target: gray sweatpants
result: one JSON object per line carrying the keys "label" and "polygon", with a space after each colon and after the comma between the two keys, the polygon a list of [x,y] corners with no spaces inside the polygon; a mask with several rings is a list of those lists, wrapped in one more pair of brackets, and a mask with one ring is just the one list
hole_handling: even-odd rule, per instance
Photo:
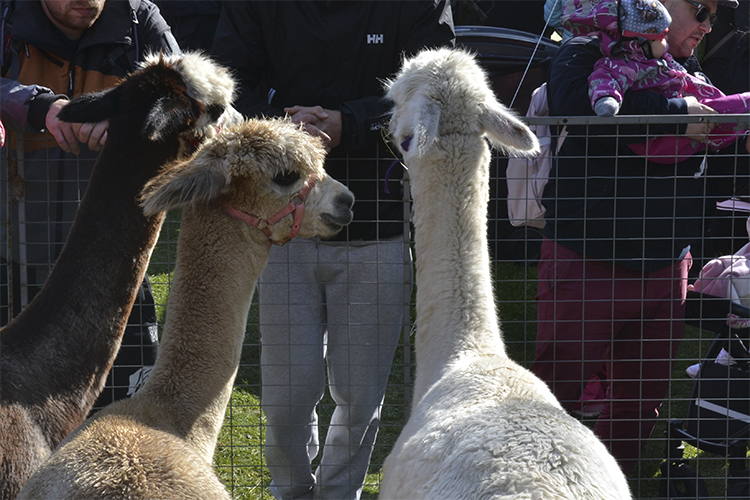
{"label": "gray sweatpants", "polygon": [[[388,241],[343,243],[296,239],[285,246],[272,248],[268,265],[259,282],[260,324],[262,340],[262,407],[267,419],[266,460],[273,480],[271,490],[276,498],[359,499],[378,430],[381,408],[394,353],[403,324],[404,303],[410,299],[411,260],[403,238]],[[319,466],[313,476],[311,465],[319,450],[317,405],[325,392],[326,368],[331,396],[336,403]]]}

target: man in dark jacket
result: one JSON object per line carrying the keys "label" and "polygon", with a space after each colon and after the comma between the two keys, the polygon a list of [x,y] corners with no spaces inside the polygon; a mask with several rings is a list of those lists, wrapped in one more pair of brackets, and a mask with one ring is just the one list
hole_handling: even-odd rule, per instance
{"label": "man in dark jacket", "polygon": [[[654,164],[635,154],[626,146],[660,134],[679,134],[701,139],[710,129],[710,125],[694,123],[687,125],[662,124],[583,127],[570,125],[543,196],[547,209],[541,260],[539,264],[537,352],[531,369],[548,383],[565,408],[581,412],[579,398],[588,379],[605,365],[609,380],[607,397],[594,431],[604,441],[627,474],[637,462],[642,448],[654,428],[659,406],[668,388],[672,358],[683,335],[684,303],[691,260],[690,249],[703,235],[704,198],[722,187],[729,197],[734,174],[748,175],[748,156],[741,156],[750,145],[744,139],[727,152],[708,158],[707,168],[702,154],[672,165]],[[548,74],[548,99],[551,116],[592,115],[588,94],[588,77],[602,54],[596,37],[574,37],[563,45],[553,59]],[[711,17],[686,0],[663,0],[673,19],[668,35],[670,53],[696,75],[700,69],[691,53],[711,27]],[[715,112],[690,97],[669,99],[655,93],[626,93],[620,115],[703,114]],[[704,0],[702,8],[715,12],[717,0]],[[704,170],[724,181],[726,187],[702,174]],[[720,0],[725,4],[737,4],[732,0]]]}
{"label": "man in dark jacket", "polygon": [[[148,51],[180,52],[178,45],[156,7],[148,0],[31,0],[25,1],[1,2],[0,9],[3,37],[0,118],[11,132],[7,144],[14,162],[23,157],[23,170],[11,187],[11,192],[24,195],[12,204],[13,247],[8,254],[6,202],[2,203],[2,260],[17,263],[11,266],[18,278],[24,273],[29,287],[16,287],[8,292],[13,294],[14,314],[38,292],[46,279],[65,241],[102,144],[106,141],[107,122],[96,124],[66,124],[56,119],[57,113],[73,97],[111,87],[132,70]],[[133,393],[142,382],[155,359],[157,342],[155,308],[148,283],[144,283],[132,311],[120,350],[104,391],[95,406],[99,407]],[[3,155],[0,189],[7,194],[7,164]],[[24,266],[18,266],[20,254],[25,254]],[[23,232],[17,223],[24,220]]]}
{"label": "man in dark jacket", "polygon": [[[285,247],[272,249],[268,266],[259,283],[260,321],[262,340],[262,404],[267,420],[266,459],[273,480],[272,491],[277,498],[320,498],[353,499],[360,495],[377,432],[386,384],[403,321],[404,303],[408,304],[411,267],[405,229],[401,171],[388,169],[393,160],[381,136],[391,105],[383,99],[382,80],[398,71],[404,54],[412,54],[427,46],[452,45],[454,36],[450,6],[445,0],[413,2],[340,2],[336,1],[294,2],[226,2],[212,49],[219,61],[235,69],[241,88],[235,107],[246,116],[289,116],[323,139],[329,152],[325,170],[355,192],[354,222],[332,241],[294,239]],[[318,453],[317,404],[325,392],[326,366],[330,393],[336,403],[319,467],[313,476],[310,462]]]}

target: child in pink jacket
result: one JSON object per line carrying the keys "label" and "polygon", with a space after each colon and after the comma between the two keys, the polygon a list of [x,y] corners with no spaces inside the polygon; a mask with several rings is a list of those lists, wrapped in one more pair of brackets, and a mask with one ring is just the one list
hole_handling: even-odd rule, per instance
{"label": "child in pink jacket", "polygon": [[[708,82],[690,74],[669,54],[665,38],[672,18],[659,0],[566,0],[563,9],[563,25],[575,35],[598,35],[603,55],[589,78],[589,93],[593,110],[600,116],[613,116],[619,111],[624,93],[629,89],[635,91],[652,90],[670,98],[691,96],[720,113],[750,113],[750,92],[727,96]],[[668,136],[649,140],[644,143],[629,145],[633,151],[658,163],[671,163],[684,160],[707,147],[712,150],[718,150],[728,146],[747,131],[730,122],[715,126],[705,143],[685,137]]]}

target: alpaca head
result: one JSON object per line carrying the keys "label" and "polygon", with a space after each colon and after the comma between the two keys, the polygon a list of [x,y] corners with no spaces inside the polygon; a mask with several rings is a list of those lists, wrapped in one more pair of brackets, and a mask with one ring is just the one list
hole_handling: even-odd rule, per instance
{"label": "alpaca head", "polygon": [[504,106],[495,98],[485,74],[473,57],[465,51],[444,48],[423,51],[412,58],[405,60],[400,71],[395,78],[386,83],[387,94],[394,104],[390,126],[391,132],[398,145],[410,137],[411,147],[402,148],[405,156],[415,154],[421,156],[441,137],[449,134],[486,136],[492,144],[510,152],[531,155],[538,154],[539,148],[535,135]]}
{"label": "alpaca head", "polygon": [[142,137],[149,142],[162,143],[177,134],[182,155],[195,151],[202,141],[215,135],[218,128],[241,121],[241,115],[231,107],[234,93],[234,81],[228,70],[198,52],[170,55],[148,55],[137,71],[130,74],[117,86],[101,92],[82,95],[63,108],[57,117],[62,121],[80,123],[91,123],[119,119],[128,120],[129,127],[136,121]]}
{"label": "alpaca head", "polygon": [[[351,221],[354,197],[346,187],[327,175],[323,167],[325,152],[321,141],[288,120],[276,119],[269,120],[251,119],[241,124],[224,129],[208,142],[191,158],[171,166],[144,188],[142,202],[146,215],[182,206],[199,206],[210,204],[223,207],[230,207],[263,221],[268,221],[291,202],[301,202],[297,196],[307,185],[313,186],[304,202],[305,209],[298,235],[302,237],[331,237]],[[268,228],[269,239],[275,242],[282,241],[290,232],[295,214],[288,214]]]}

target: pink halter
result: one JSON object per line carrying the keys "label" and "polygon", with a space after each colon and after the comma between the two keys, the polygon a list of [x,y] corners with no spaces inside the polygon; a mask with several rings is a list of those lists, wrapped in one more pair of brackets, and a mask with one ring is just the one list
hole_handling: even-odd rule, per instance
{"label": "pink halter", "polygon": [[[224,207],[224,211],[228,214],[246,223],[251,226],[259,229],[265,233],[269,241],[269,248],[272,244],[283,246],[296,236],[300,228],[304,213],[304,204],[308,195],[318,180],[317,174],[313,174],[298,193],[294,194],[287,205],[275,214],[266,220],[248,214],[229,206]],[[293,223],[289,235],[279,241],[273,241],[272,236],[271,227],[278,223],[283,218],[293,212]]]}

